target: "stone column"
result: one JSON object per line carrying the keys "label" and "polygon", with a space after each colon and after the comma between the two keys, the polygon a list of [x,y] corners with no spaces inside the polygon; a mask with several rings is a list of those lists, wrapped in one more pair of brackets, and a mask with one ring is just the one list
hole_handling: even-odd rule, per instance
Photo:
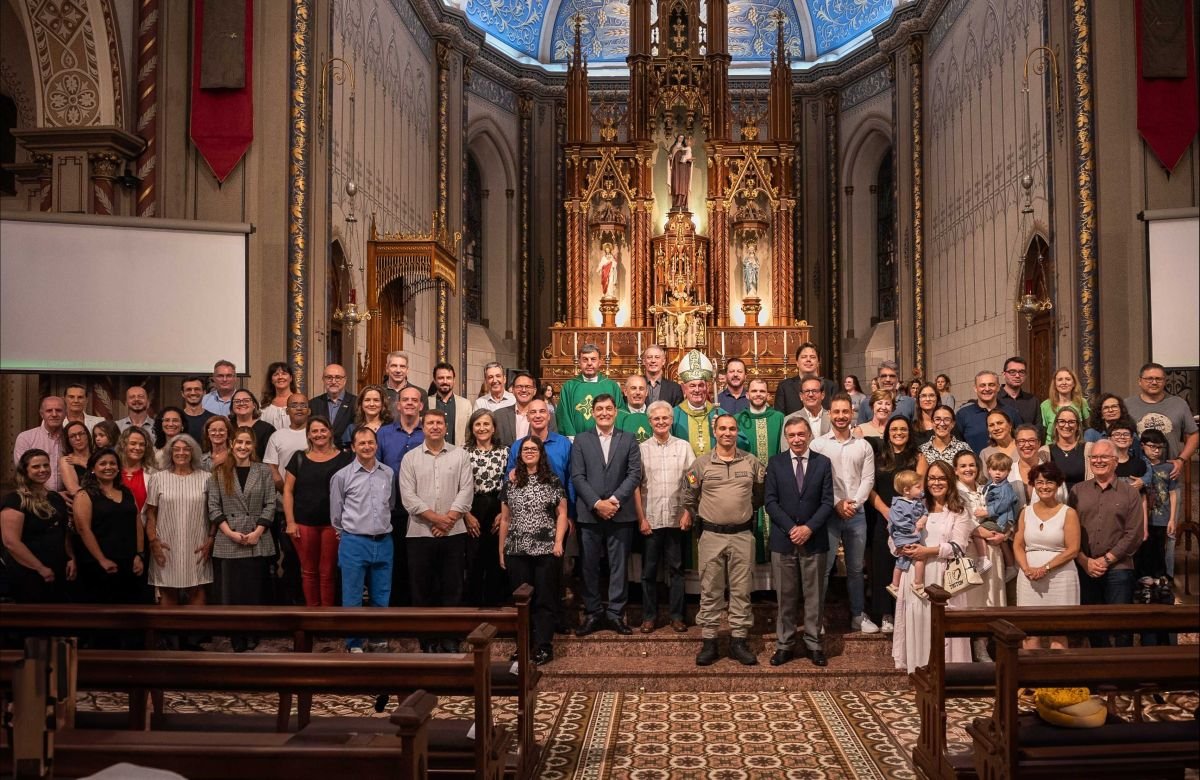
{"label": "stone column", "polygon": [[310,257],[309,234],[309,185],[311,176],[309,155],[311,116],[310,74],[312,39],[312,29],[310,25],[311,0],[292,0],[290,24],[289,87],[289,132],[288,139],[290,151],[288,212],[288,284],[290,296],[288,310],[288,355],[300,393],[305,391],[307,354],[306,323],[307,289],[306,276]]}
{"label": "stone column", "polygon": [[839,219],[840,215],[839,181],[840,173],[838,140],[840,111],[838,92],[827,92],[824,96],[826,143],[826,182],[829,272],[829,314],[828,318],[830,353],[830,375],[837,376],[840,370],[841,356],[841,288]]}
{"label": "stone column", "polygon": [[924,249],[923,132],[923,61],[924,39],[915,34],[908,43],[911,105],[911,130],[912,240],[914,318],[914,360],[913,370],[916,376],[925,376],[927,355],[926,330]]}

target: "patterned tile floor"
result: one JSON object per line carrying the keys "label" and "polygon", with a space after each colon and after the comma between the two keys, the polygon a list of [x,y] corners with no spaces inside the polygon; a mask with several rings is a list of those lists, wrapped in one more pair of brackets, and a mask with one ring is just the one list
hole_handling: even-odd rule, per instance
{"label": "patterned tile floor", "polygon": [[[544,749],[539,775],[546,780],[642,780],[774,778],[915,778],[909,757],[919,729],[919,719],[911,691],[809,691],[757,693],[541,693],[535,715],[535,732]],[[167,693],[166,709],[176,712],[226,711],[264,713],[274,711],[271,697]],[[949,705],[949,739],[967,749],[964,726],[973,718],[990,712],[990,700],[950,700]],[[349,715],[376,717],[369,697],[327,697],[314,700],[314,716]],[[1179,717],[1194,710],[1200,701],[1196,694],[1175,694],[1163,704],[1149,704],[1145,711],[1150,719]],[[123,695],[90,694],[81,696],[80,709],[124,709]],[[470,698],[445,698],[434,717],[470,715]],[[511,700],[500,700],[496,718],[509,723],[516,717]]]}

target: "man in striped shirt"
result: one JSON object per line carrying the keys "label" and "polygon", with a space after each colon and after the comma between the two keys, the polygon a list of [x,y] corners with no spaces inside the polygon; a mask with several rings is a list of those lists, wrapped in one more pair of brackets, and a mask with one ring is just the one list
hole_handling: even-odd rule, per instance
{"label": "man in striped shirt", "polygon": [[670,625],[675,632],[686,632],[684,577],[682,558],[683,545],[692,522],[682,510],[681,495],[682,474],[692,465],[695,457],[688,442],[671,435],[674,408],[666,401],[654,401],[647,410],[653,436],[640,444],[643,468],[640,488],[635,494],[635,509],[644,543],[642,567],[643,621],[640,627],[641,633],[651,633],[657,626],[657,589],[659,561],[665,558],[668,577]]}

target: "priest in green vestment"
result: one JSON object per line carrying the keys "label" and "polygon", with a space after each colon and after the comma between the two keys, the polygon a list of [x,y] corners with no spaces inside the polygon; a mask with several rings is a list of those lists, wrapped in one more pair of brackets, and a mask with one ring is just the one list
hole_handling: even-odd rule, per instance
{"label": "priest in green vestment", "polygon": [[708,401],[709,386],[713,378],[713,367],[709,358],[694,348],[682,358],[678,371],[678,379],[683,388],[684,401],[675,408],[672,435],[689,442],[696,457],[712,450],[715,444],[713,420],[720,410],[716,405]]}
{"label": "priest in green vestment", "polygon": [[[750,380],[747,390],[748,407],[736,415],[740,437],[746,441],[745,449],[765,465],[770,458],[779,452],[784,418],[781,412],[768,406],[769,391],[766,380],[756,378]],[[763,564],[770,563],[770,550],[769,546],[770,526],[764,510],[760,509],[755,518],[755,535],[756,563]]]}
{"label": "priest in green vestment", "polygon": [[580,374],[563,384],[556,410],[556,421],[559,434],[573,438],[578,434],[595,427],[592,412],[593,399],[602,394],[609,394],[616,400],[619,411],[626,408],[624,397],[617,382],[605,376],[599,371],[601,359],[598,347],[593,344],[585,344],[580,347],[578,358]]}
{"label": "priest in green vestment", "polygon": [[624,391],[628,410],[619,411],[617,416],[616,427],[634,435],[639,444],[649,439],[653,435],[647,412],[647,402],[649,391],[647,380],[641,374],[633,374],[626,378],[624,385]]}

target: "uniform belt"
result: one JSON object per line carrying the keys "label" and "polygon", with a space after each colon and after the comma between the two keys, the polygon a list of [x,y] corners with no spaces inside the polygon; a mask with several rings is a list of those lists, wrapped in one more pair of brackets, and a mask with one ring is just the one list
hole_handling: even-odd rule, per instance
{"label": "uniform belt", "polygon": [[701,519],[701,530],[704,532],[710,532],[727,535],[739,533],[745,531],[751,531],[753,527],[753,523],[750,519],[742,523],[734,524],[715,524]]}

